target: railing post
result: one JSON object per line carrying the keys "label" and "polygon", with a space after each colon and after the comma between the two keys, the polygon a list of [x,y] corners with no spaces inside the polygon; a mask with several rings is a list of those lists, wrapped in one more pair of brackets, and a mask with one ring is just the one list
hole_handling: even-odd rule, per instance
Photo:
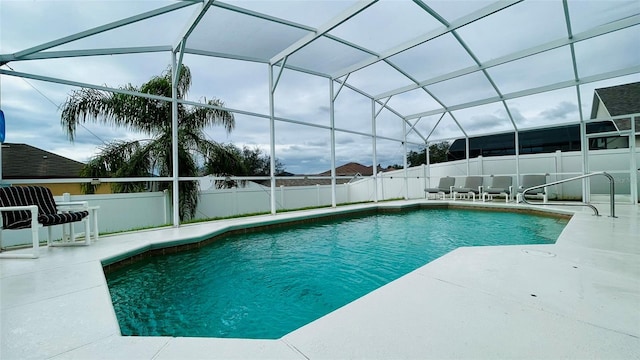
{"label": "railing post", "polygon": [[605,172],[601,173],[606,176],[609,180],[610,184],[610,217],[615,218],[615,179],[609,174]]}
{"label": "railing post", "polygon": [[[551,186],[558,185],[566,182],[581,179],[585,179],[597,175],[602,175],[606,176],[609,180],[610,184],[610,201],[611,213],[610,217],[615,218],[615,181],[613,177],[609,174],[603,171],[601,172],[591,173],[567,179],[552,182],[524,189],[521,195],[521,198],[523,202],[530,205],[535,205],[526,201],[526,193],[529,191],[541,188]],[[594,210],[596,216],[600,216],[596,207],[589,203],[584,202],[579,204],[563,203],[557,203],[552,205],[577,206],[588,206]],[[545,202],[543,203],[536,203],[536,205],[551,205]]]}

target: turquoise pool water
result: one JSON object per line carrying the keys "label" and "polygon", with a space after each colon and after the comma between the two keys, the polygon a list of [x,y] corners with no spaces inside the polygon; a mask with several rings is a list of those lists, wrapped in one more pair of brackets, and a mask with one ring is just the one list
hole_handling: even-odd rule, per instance
{"label": "turquoise pool water", "polygon": [[243,235],[235,235],[202,248],[166,256],[149,258],[108,274],[107,279],[113,303],[123,335],[209,337],[276,339],[390,282],[459,247],[488,245],[553,244],[566,224],[564,219],[512,213],[430,209],[350,218],[339,221],[323,222]]}

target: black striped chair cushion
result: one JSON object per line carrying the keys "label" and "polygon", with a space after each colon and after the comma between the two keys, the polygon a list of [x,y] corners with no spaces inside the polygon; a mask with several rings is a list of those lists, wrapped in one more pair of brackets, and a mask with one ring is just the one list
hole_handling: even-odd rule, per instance
{"label": "black striped chair cushion", "polygon": [[[0,207],[34,205],[38,206],[38,222],[45,226],[62,224],[81,220],[88,215],[88,211],[73,212],[58,214],[57,208],[55,201],[51,192],[48,188],[40,186],[13,186],[0,188]],[[2,211],[3,229],[16,229],[29,228],[31,223],[31,213],[27,210],[21,210],[17,211]]]}

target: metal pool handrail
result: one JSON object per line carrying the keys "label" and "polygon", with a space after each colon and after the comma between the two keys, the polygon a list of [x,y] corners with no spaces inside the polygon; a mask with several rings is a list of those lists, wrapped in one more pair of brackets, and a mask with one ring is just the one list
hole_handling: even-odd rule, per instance
{"label": "metal pool handrail", "polygon": [[522,201],[527,204],[532,205],[551,205],[574,206],[587,206],[594,210],[596,216],[600,216],[600,215],[596,207],[591,204],[582,202],[578,204],[574,203],[556,203],[552,204],[546,203],[531,203],[526,200],[526,193],[529,191],[546,187],[556,185],[575,180],[591,177],[597,175],[602,175],[606,176],[609,180],[610,186],[610,206],[611,212],[610,217],[615,218],[615,198],[614,200],[615,191],[614,178],[609,174],[603,171],[601,172],[596,172],[561,180],[531,187],[525,189],[522,193]]}

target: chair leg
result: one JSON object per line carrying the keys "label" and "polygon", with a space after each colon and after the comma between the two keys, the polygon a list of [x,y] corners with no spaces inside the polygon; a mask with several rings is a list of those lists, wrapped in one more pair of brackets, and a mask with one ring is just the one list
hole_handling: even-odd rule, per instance
{"label": "chair leg", "polygon": [[52,230],[51,226],[48,226],[47,229],[47,245],[50,246],[52,245]]}
{"label": "chair leg", "polygon": [[90,216],[88,216],[83,220],[85,224],[85,245],[90,245],[91,240],[90,223]]}

